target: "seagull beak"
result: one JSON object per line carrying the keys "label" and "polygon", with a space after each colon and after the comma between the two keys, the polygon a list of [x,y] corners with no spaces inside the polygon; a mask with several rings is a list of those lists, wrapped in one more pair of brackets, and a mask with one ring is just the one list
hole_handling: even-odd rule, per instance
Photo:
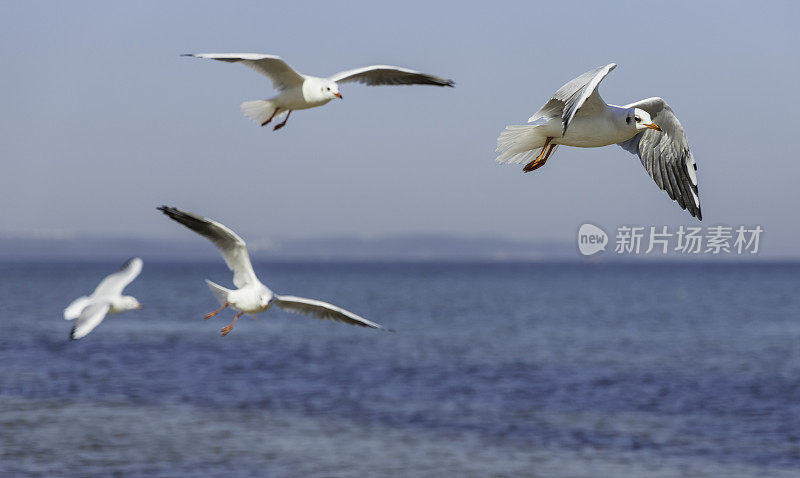
{"label": "seagull beak", "polygon": [[136,306],[135,309],[142,309],[143,307],[144,306],[140,304]]}
{"label": "seagull beak", "polygon": [[339,99],[343,99],[343,98],[341,94],[342,93],[337,92],[333,94],[335,95],[334,96],[338,97]]}
{"label": "seagull beak", "polygon": [[653,129],[658,131],[662,131],[662,130],[656,123],[653,123],[645,125],[647,128]]}

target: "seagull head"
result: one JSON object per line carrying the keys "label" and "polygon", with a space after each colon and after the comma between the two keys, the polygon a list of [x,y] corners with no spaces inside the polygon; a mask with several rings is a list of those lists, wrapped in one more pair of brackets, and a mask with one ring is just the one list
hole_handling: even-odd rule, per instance
{"label": "seagull head", "polygon": [[343,98],[338,88],[338,85],[335,81],[327,80],[322,83],[321,88],[321,92],[323,96],[328,99],[338,98],[341,99]]}
{"label": "seagull head", "polygon": [[121,301],[121,310],[128,310],[141,309],[142,306],[135,297],[129,296],[122,296]]}
{"label": "seagull head", "polygon": [[267,287],[262,285],[263,289],[259,292],[258,299],[260,307],[264,310],[268,309],[273,303],[274,295],[272,291]]}
{"label": "seagull head", "polygon": [[658,131],[662,131],[658,124],[653,122],[651,117],[648,112],[638,108],[630,108],[626,117],[626,123],[637,132],[643,131],[647,129],[653,129]]}

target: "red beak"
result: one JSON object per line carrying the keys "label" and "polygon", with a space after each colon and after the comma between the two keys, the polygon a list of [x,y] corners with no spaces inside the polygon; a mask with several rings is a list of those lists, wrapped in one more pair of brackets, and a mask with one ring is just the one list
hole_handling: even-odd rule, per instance
{"label": "red beak", "polygon": [[339,99],[343,99],[343,98],[341,94],[342,93],[337,92],[333,94],[335,95],[334,96],[338,97]]}

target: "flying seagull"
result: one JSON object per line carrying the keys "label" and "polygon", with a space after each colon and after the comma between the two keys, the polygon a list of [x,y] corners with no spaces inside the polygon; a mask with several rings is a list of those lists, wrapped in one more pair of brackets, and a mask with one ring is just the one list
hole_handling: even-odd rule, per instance
{"label": "flying seagull", "polygon": [[142,269],[143,262],[138,256],[130,259],[117,271],[103,279],[91,295],[81,297],[75,300],[65,309],[63,314],[65,320],[75,320],[70,336],[73,340],[82,338],[88,334],[103,321],[107,314],[113,314],[141,308],[141,305],[135,297],[121,295],[124,288],[134,280],[140,273]]}
{"label": "flying seagull", "polygon": [[281,57],[274,55],[247,53],[203,53],[181,55],[230,62],[239,62],[268,77],[279,94],[271,99],[265,100],[248,101],[241,104],[241,109],[245,116],[263,126],[285,113],[285,119],[272,129],[277,130],[284,126],[293,110],[301,110],[325,105],[334,98],[342,99],[339,89],[339,83],[358,82],[371,86],[380,85],[406,85],[419,84],[454,87],[454,81],[395,66],[375,65],[339,72],[327,78],[317,77],[301,74],[289,66]]}
{"label": "flying seagull", "polygon": [[277,295],[258,280],[253,269],[245,242],[231,230],[219,222],[183,211],[173,207],[163,206],[157,208],[170,218],[210,240],[219,250],[228,266],[233,272],[233,282],[237,289],[231,290],[207,280],[207,284],[221,305],[219,309],[205,315],[205,319],[211,318],[229,306],[238,311],[232,322],[221,330],[223,336],[228,334],[238,319],[244,314],[252,316],[265,311],[274,305],[291,312],[307,314],[320,319],[328,319],[359,326],[377,329],[390,330],[344,309],[322,301],[292,296]]}
{"label": "flying seagull", "polygon": [[506,127],[497,140],[496,159],[499,163],[527,163],[522,171],[528,172],[540,168],[559,145],[589,148],[617,144],[626,150],[639,156],[642,164],[658,186],[691,215],[702,221],[695,162],[683,128],[670,107],[663,99],[656,97],[646,99],[620,107],[606,104],[599,95],[598,87],[603,78],[615,68],[616,64],[612,63],[591,70],[572,80],[560,88],[550,100],[528,120],[528,125]]}

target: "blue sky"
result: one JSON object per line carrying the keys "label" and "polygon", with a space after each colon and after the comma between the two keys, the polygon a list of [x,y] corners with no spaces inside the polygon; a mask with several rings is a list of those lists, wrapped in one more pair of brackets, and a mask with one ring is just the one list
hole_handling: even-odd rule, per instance
{"label": "blue sky", "polygon": [[[522,175],[521,167],[495,165],[493,152],[497,135],[507,124],[524,123],[560,85],[590,68],[613,61],[619,65],[600,87],[605,101],[621,104],[652,96],[665,97],[685,127],[697,162],[705,225],[763,225],[765,251],[798,256],[798,159],[793,141],[798,135],[796,82],[800,75],[795,24],[800,8],[793,2],[626,2],[488,3],[474,6],[463,3],[404,2],[386,5],[375,2],[141,2],[4,2],[0,7],[0,50],[2,54],[0,125],[0,233],[19,234],[42,231],[169,238],[186,234],[154,211],[159,204],[174,205],[219,219],[248,237],[307,237],[433,233],[572,240],[579,225],[587,220],[611,229],[619,224],[670,225],[697,223],[652,183],[636,157],[615,146],[598,149],[561,148],[542,170]],[[342,86],[345,99],[314,110],[294,112],[286,128],[278,133],[254,125],[238,112],[241,101],[272,97],[270,82],[242,66],[180,57],[181,52],[257,52],[279,54],[301,72],[319,75],[376,63],[404,66],[455,79],[457,88]]]}

